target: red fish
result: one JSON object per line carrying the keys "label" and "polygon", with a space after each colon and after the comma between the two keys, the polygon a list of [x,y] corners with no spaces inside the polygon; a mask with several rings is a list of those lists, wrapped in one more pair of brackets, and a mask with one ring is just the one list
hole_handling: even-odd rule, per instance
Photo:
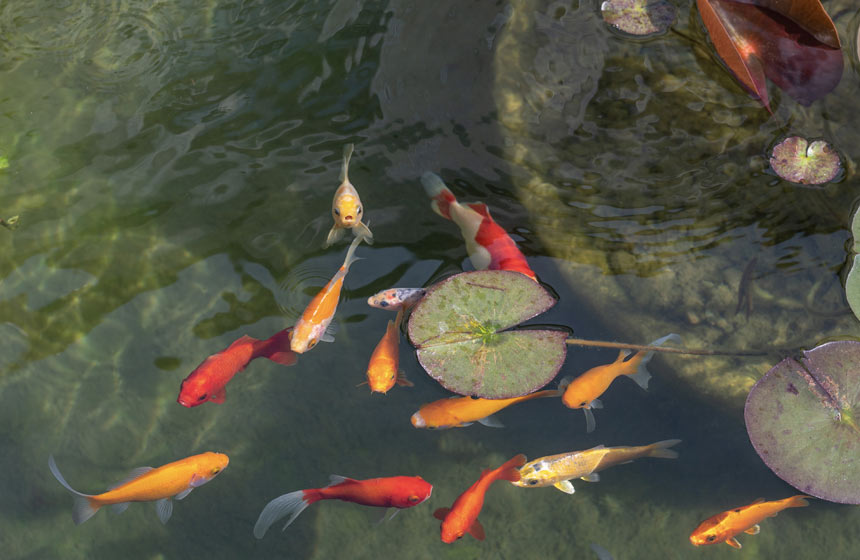
{"label": "red fish", "polygon": [[477,481],[457,498],[451,508],[441,508],[436,510],[433,515],[438,519],[442,520],[441,529],[441,540],[446,543],[450,543],[460,538],[467,532],[479,540],[484,540],[485,536],[483,528],[477,518],[482,508],[485,494],[491,484],[497,480],[506,480],[512,482],[520,481],[520,474],[517,469],[525,464],[526,456],[520,453],[494,470],[485,469]]}
{"label": "red fish", "polygon": [[426,192],[432,199],[431,206],[436,213],[458,225],[465,241],[470,260],[476,269],[505,270],[519,272],[537,282],[537,277],[528,264],[524,256],[508,233],[492,219],[486,204],[478,203],[460,204],[438,175],[426,171],[422,176],[421,180]]}
{"label": "red fish", "polygon": [[323,488],[300,490],[277,497],[265,506],[254,527],[254,536],[261,539],[271,525],[287,515],[291,515],[283,529],[292,523],[301,512],[311,504],[320,500],[336,499],[374,507],[392,507],[400,509],[412,507],[421,503],[431,496],[432,485],[425,481],[419,476],[400,476],[358,480],[332,474],[330,484]]}
{"label": "red fish", "polygon": [[290,344],[292,327],[278,332],[268,339],[262,341],[246,335],[238,339],[224,350],[208,357],[183,380],[177,401],[184,406],[191,408],[209,401],[219,404],[225,402],[225,385],[252,360],[259,357],[263,357],[283,365],[289,366],[295,364],[298,355],[290,350]]}

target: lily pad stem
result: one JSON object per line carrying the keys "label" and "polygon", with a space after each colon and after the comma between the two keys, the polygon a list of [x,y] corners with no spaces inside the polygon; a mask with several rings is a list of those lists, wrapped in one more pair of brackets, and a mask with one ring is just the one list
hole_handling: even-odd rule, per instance
{"label": "lily pad stem", "polygon": [[754,356],[762,356],[783,351],[779,349],[746,351],[726,351],[703,349],[688,349],[660,346],[653,346],[581,339],[574,339],[572,338],[565,341],[569,345],[612,348],[636,350],[642,350],[681,354],[700,355]]}

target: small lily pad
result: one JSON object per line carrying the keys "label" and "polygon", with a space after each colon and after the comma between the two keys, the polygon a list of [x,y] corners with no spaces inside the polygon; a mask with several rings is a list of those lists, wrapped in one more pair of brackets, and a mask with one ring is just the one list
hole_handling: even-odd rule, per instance
{"label": "small lily pad", "polygon": [[854,256],[851,267],[846,279],[845,286],[846,298],[855,316],[860,320],[860,211],[855,211],[852,221],[853,249]]}
{"label": "small lily pad", "polygon": [[824,344],[803,353],[801,361],[787,357],[764,375],[751,390],[745,405],[745,422],[750,439],[759,456],[775,474],[802,492],[830,501],[856,504],[860,503],[860,401],[860,341],[839,341]]}
{"label": "small lily pad", "polygon": [[664,0],[605,0],[601,5],[601,11],[604,21],[608,24],[628,34],[639,36],[645,36],[663,33],[672,25],[676,17],[676,9],[674,5]]}
{"label": "small lily pad", "polygon": [[834,179],[841,169],[841,161],[837,152],[824,140],[816,140],[810,143],[804,138],[795,136],[787,138],[774,147],[770,160],[771,168],[782,178],[793,183],[816,185],[826,183]]}
{"label": "small lily pad", "polygon": [[567,331],[550,329],[526,329],[506,330],[549,309],[556,301],[546,290],[526,276],[517,272],[494,270],[484,270],[457,274],[431,287],[412,312],[408,326],[409,339],[416,348],[419,361],[431,377],[453,392],[485,398],[508,398],[531,393],[553,379],[563,363],[566,353]]}

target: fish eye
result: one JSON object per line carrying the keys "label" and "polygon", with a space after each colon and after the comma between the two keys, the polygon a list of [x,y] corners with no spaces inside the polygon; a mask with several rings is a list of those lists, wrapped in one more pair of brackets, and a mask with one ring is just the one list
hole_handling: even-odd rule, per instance
{"label": "fish eye", "polygon": [[362,209],[361,206],[357,206],[356,210],[356,214],[360,214],[362,213]]}
{"label": "fish eye", "polygon": [[579,404],[580,407],[585,407],[588,403],[584,401]]}
{"label": "fish eye", "polygon": [[419,497],[415,495],[412,495],[408,497],[408,501],[411,503],[416,503],[419,501]]}
{"label": "fish eye", "polygon": [[215,475],[219,473],[220,472],[220,468],[216,467],[212,469],[212,475]]}
{"label": "fish eye", "polygon": [[313,348],[316,344],[317,343],[316,339],[311,339],[308,343],[308,349],[309,349]]}
{"label": "fish eye", "polygon": [[536,485],[538,482],[538,480],[534,479],[530,479],[526,482],[530,485]]}
{"label": "fish eye", "polygon": [[334,214],[338,216],[340,215],[340,212],[338,208],[334,208]]}
{"label": "fish eye", "polygon": [[714,535],[709,535],[706,539],[707,542],[713,542],[716,538],[716,536]]}
{"label": "fish eye", "polygon": [[202,401],[206,399],[207,395],[208,394],[202,394],[198,399],[198,401]]}

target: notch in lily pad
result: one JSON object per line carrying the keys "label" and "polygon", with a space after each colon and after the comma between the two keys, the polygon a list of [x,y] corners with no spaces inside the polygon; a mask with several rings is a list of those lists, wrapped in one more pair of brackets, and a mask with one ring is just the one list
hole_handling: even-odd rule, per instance
{"label": "notch in lily pad", "polygon": [[750,441],[761,458],[775,474],[802,492],[833,502],[860,504],[860,393],[860,341],[838,341],[826,343],[804,352],[801,359],[786,358],[765,374],[752,388],[746,402],[744,416]]}
{"label": "notch in lily pad", "polygon": [[605,0],[601,5],[601,13],[606,23],[628,34],[638,36],[647,36],[665,33],[674,22],[676,17],[676,7],[665,0]]}
{"label": "notch in lily pad", "polygon": [[412,312],[408,326],[409,339],[417,349],[418,360],[429,375],[446,388],[456,393],[492,399],[507,398],[528,394],[542,387],[554,378],[565,359],[568,331],[555,329],[508,329],[549,309],[557,301],[549,292],[526,276],[517,272],[494,270],[483,270],[457,274],[433,285]]}
{"label": "notch in lily pad", "polygon": [[787,138],[774,147],[770,159],[771,166],[776,174],[787,181],[807,185],[817,185],[830,182],[838,175],[841,169],[841,160],[838,153],[825,140],[817,140],[810,142],[804,138],[795,136]]}

